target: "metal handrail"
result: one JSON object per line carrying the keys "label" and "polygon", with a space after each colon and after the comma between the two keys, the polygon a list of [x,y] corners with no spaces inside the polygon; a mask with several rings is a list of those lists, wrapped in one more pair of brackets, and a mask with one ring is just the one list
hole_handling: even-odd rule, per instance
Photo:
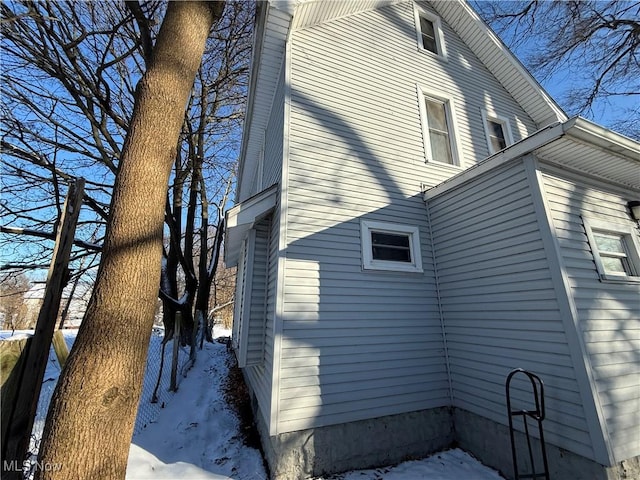
{"label": "metal handrail", "polygon": [[[550,480],[542,422],[545,418],[544,387],[542,380],[536,375],[521,368],[517,368],[510,372],[506,380],[506,396],[513,463],[515,480],[530,478],[534,479],[543,478],[546,480]],[[512,410],[511,405],[510,384],[513,377],[519,373],[526,375],[530,382],[532,387],[535,403],[535,410]],[[532,473],[521,475],[519,473],[515,440],[515,433],[513,425],[513,416],[523,416],[524,427]],[[543,472],[536,473],[536,469],[531,442],[527,417],[534,419],[537,422],[544,470]]]}

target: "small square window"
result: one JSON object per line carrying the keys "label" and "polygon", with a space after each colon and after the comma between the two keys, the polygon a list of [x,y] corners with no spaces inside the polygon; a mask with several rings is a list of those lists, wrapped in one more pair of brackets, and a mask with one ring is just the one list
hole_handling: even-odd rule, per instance
{"label": "small square window", "polygon": [[637,234],[631,226],[610,223],[605,221],[583,218],[583,221],[598,273],[602,280],[631,281],[640,281],[640,249],[638,245]]}
{"label": "small square window", "polygon": [[393,233],[375,231],[371,231],[372,255],[373,260],[395,261],[408,263],[412,263],[410,240],[411,235],[404,233],[399,234]]}
{"label": "small square window", "polygon": [[513,143],[508,119],[497,115],[489,115],[486,110],[482,110],[482,115],[485,127],[486,137],[490,155],[492,155],[502,150]]}
{"label": "small square window", "polygon": [[444,43],[440,19],[435,15],[415,7],[416,28],[417,34],[418,46],[420,50],[430,52],[446,59],[446,53]]}
{"label": "small square window", "polygon": [[363,264],[363,269],[401,271],[410,272],[422,272],[422,264],[420,252],[420,244],[418,227],[381,222],[363,221],[361,223],[361,233]]}

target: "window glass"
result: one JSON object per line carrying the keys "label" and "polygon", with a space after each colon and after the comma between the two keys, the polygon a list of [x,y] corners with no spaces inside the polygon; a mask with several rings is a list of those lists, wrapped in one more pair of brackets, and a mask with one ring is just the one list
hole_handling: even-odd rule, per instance
{"label": "window glass", "polygon": [[409,235],[378,232],[371,231],[372,250],[373,260],[380,260],[395,261],[411,263],[410,239]]}
{"label": "window glass", "polygon": [[503,125],[501,123],[489,120],[489,135],[492,147],[494,152],[496,152],[506,148],[507,145],[505,137]]}
{"label": "window glass", "polygon": [[433,22],[422,16],[420,18],[420,25],[423,47],[423,48],[437,54],[437,45],[435,35],[435,31],[434,27]]}
{"label": "window glass", "polygon": [[622,274],[625,275],[629,274],[625,265],[624,260],[625,259],[619,258],[602,256],[601,259],[606,273]]}
{"label": "window glass", "polygon": [[447,127],[446,120],[446,112],[445,108],[444,103],[431,100],[427,98],[426,102],[427,106],[427,111],[429,122],[429,126],[433,129],[437,129],[442,131],[446,131]]}
{"label": "window glass", "polygon": [[427,120],[428,124],[432,158],[437,161],[453,164],[453,158],[449,133],[448,128],[446,107],[444,103],[425,98],[427,114]]}
{"label": "window glass", "polygon": [[601,252],[615,252],[624,254],[623,240],[622,240],[621,236],[614,235],[594,232],[594,237],[596,241],[596,245]]}
{"label": "window glass", "polygon": [[419,228],[415,226],[373,221],[361,220],[362,267],[366,270],[375,270],[405,272],[423,272],[420,250]]}

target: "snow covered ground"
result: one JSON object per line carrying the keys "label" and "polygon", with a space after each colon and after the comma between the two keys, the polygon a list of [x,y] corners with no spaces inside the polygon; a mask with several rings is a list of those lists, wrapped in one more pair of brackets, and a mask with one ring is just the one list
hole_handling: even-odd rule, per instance
{"label": "snow covered ground", "polygon": [[[145,426],[137,426],[131,445],[126,480],[173,480],[177,479],[210,480],[267,480],[260,452],[244,445],[240,434],[239,421],[229,404],[225,401],[221,384],[227,376],[229,354],[225,345],[217,343],[205,344],[204,349],[199,351],[196,364],[181,381],[177,392],[164,397],[164,408],[159,409],[156,420],[145,419]],[[505,480],[497,472],[483,465],[460,449],[454,449],[436,454],[423,460],[406,462],[399,465],[367,470],[354,471],[317,480],[453,480]],[[45,377],[44,391],[49,392],[59,371],[53,355]],[[75,331],[65,331],[65,336],[69,345],[75,338]],[[230,331],[216,330],[215,335],[228,336]],[[46,413],[46,405],[39,405],[39,416]],[[42,419],[37,419],[35,431],[41,428]],[[151,395],[145,391],[142,402]],[[154,385],[153,381],[144,385]],[[2,332],[3,338],[8,333]]]}

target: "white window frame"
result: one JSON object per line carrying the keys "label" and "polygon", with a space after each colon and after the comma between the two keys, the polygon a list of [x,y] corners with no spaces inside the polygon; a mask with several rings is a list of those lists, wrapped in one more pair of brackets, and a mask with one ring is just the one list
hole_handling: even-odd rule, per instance
{"label": "white window frame", "polygon": [[510,122],[508,118],[486,110],[487,109],[482,109],[481,111],[485,133],[489,154],[490,155],[497,153],[492,144],[490,135],[491,131],[489,127],[489,122],[493,122],[501,125],[505,139],[506,147],[513,144],[513,137],[511,129]]}
{"label": "white window frame", "polygon": [[[583,223],[599,277],[603,281],[612,282],[635,283],[640,283],[640,242],[638,239],[638,233],[633,225],[618,223],[596,219],[589,217],[582,216]],[[630,268],[630,274],[617,274],[606,271],[595,239],[594,233],[606,233],[621,237],[625,250],[626,257]]]}
{"label": "white window frame", "polygon": [[[361,236],[363,269],[368,270],[376,270],[406,272],[423,272],[419,233],[419,228],[415,226],[375,221],[361,220]],[[411,262],[403,262],[384,260],[378,260],[373,258],[373,249],[371,235],[374,232],[388,233],[399,235],[407,235],[409,239]]]}
{"label": "white window frame", "polygon": [[[438,165],[460,168],[462,165],[460,153],[461,149],[456,131],[457,122],[453,98],[442,93],[424,89],[417,83],[417,89],[419,102],[425,157],[427,162],[433,162]],[[434,158],[432,152],[427,111],[425,101],[427,98],[441,102],[444,104],[451,151],[453,163],[443,162]]]}
{"label": "white window frame", "polygon": [[[423,9],[414,4],[414,15],[417,39],[418,50],[427,54],[435,56],[444,60],[447,60],[447,55],[443,32],[440,18],[438,16]],[[433,52],[430,50],[425,48],[423,42],[421,26],[420,21],[420,17],[423,17],[428,20],[433,24],[437,52]]]}

